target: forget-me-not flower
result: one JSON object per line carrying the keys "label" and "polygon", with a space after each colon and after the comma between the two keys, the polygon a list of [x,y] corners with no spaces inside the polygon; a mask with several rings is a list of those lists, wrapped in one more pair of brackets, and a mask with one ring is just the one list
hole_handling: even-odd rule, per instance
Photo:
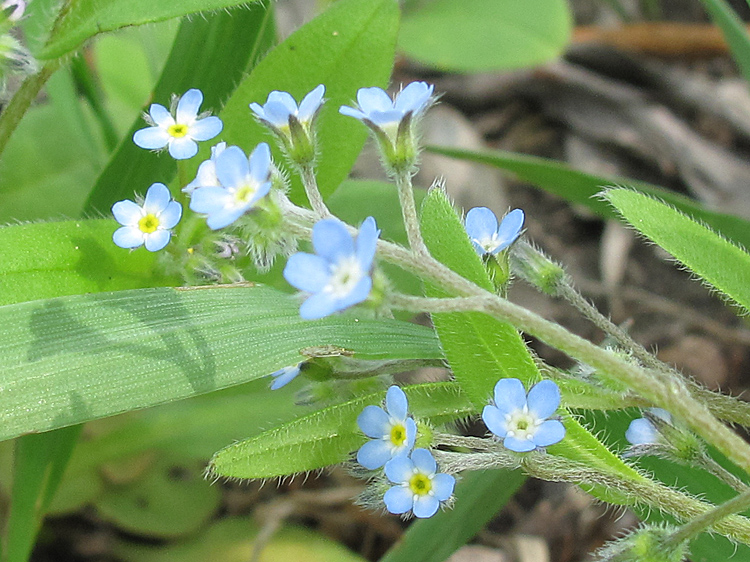
{"label": "forget-me-not flower", "polygon": [[344,115],[353,117],[362,121],[371,127],[382,129],[395,142],[399,125],[406,116],[413,116],[422,113],[429,105],[435,87],[424,82],[413,82],[406,86],[393,100],[383,89],[376,87],[362,88],[357,91],[357,107],[341,106],[339,112]]}
{"label": "forget-me-not flower", "polygon": [[197,89],[190,89],[173,105],[172,112],[160,104],[152,104],[145,118],[151,126],[134,132],[133,140],[139,147],[147,149],[161,149],[167,146],[169,152],[172,157],[179,160],[192,158],[198,151],[197,141],[207,141],[218,135],[223,129],[223,122],[217,116],[203,116],[198,114],[203,98],[202,92]]}
{"label": "forget-me-not flower", "polygon": [[268,194],[271,188],[271,153],[267,143],[260,143],[248,158],[239,146],[231,146],[224,149],[215,157],[214,169],[219,185],[199,187],[192,192],[190,206],[190,210],[207,215],[207,225],[214,230],[223,228],[233,223],[241,216],[256,205],[261,198]]}
{"label": "forget-me-not flower", "polygon": [[366,300],[372,288],[372,279],[371,274],[379,233],[374,218],[368,217],[362,224],[355,242],[343,223],[336,219],[322,219],[313,226],[312,239],[315,254],[299,252],[290,257],[282,274],[293,287],[311,294],[300,307],[300,315],[305,319],[318,319],[343,310]]}
{"label": "forget-me-not flower", "polygon": [[496,254],[510,246],[520,235],[524,221],[524,212],[520,209],[515,209],[508,213],[499,224],[495,215],[488,207],[474,207],[466,214],[465,227],[477,253],[481,256],[488,254]]}
{"label": "forget-me-not flower", "polygon": [[[632,446],[657,444],[660,440],[660,435],[653,422],[645,417],[632,420],[626,432],[625,437]],[[653,416],[661,419],[668,423],[672,422],[671,414],[665,410],[660,408],[649,408],[648,412]]]}
{"label": "forget-me-not flower", "polygon": [[216,170],[215,166],[217,157],[222,153],[227,146],[227,142],[220,142],[211,148],[211,154],[210,159],[203,162],[199,165],[195,179],[186,185],[181,191],[190,194],[196,189],[202,187],[208,187],[221,186],[216,174]]}
{"label": "forget-me-not flower", "polygon": [[300,374],[302,364],[301,362],[295,365],[285,367],[276,371],[270,375],[274,379],[270,387],[271,390],[276,390],[283,387],[289,383]]}
{"label": "forget-me-not flower", "polygon": [[381,467],[395,456],[408,453],[414,445],[417,431],[416,423],[408,414],[408,400],[402,389],[394,385],[389,388],[386,394],[386,409],[372,405],[366,406],[357,419],[357,423],[362,432],[372,439],[363,445],[357,453],[357,461],[367,469],[373,470]]}
{"label": "forget-me-not flower", "polygon": [[273,91],[268,95],[266,103],[262,106],[257,103],[251,103],[249,107],[261,121],[279,131],[284,132],[290,129],[290,121],[294,119],[303,126],[309,126],[316,115],[321,106],[325,92],[325,86],[321,84],[306,95],[298,106],[294,98],[288,92],[278,91]]}
{"label": "forget-me-not flower", "polygon": [[113,205],[112,212],[116,220],[123,226],[113,233],[113,240],[116,245],[123,248],[130,249],[145,245],[146,249],[152,252],[160,250],[166,246],[171,237],[171,230],[179,222],[182,212],[182,207],[180,203],[172,200],[169,189],[163,183],[154,183],[148,190],[142,205],[129,200],[119,201]]}
{"label": "forget-me-not flower", "polygon": [[437,465],[435,459],[427,449],[417,448],[408,456],[397,456],[385,464],[385,473],[388,479],[395,485],[385,492],[384,499],[385,505],[390,513],[399,514],[404,514],[410,511],[418,518],[429,518],[436,513],[441,503],[449,500],[453,493],[456,479],[451,475],[444,473],[437,473]]}
{"label": "forget-me-not flower", "polygon": [[488,428],[493,434],[502,439],[505,447],[516,452],[528,452],[540,447],[549,446],[562,440],[565,434],[564,424],[556,419],[549,419],[559,407],[561,397],[557,384],[549,380],[544,380],[534,385],[527,394],[521,381],[512,377],[498,381],[494,389],[494,405],[485,406],[481,417]]}

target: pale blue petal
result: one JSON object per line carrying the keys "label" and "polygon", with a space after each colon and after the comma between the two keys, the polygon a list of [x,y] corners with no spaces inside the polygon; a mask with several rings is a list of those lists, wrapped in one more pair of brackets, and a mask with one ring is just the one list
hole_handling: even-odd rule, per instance
{"label": "pale blue petal", "polygon": [[283,91],[273,91],[267,96],[266,109],[267,112],[269,104],[277,105],[278,104],[282,105],[286,110],[287,115],[296,113],[298,108],[296,101],[290,93]]}
{"label": "pale blue petal", "polygon": [[386,396],[386,408],[389,414],[396,419],[402,421],[406,419],[408,411],[408,399],[402,389],[395,385],[392,385],[388,390]]}
{"label": "pale blue petal", "polygon": [[340,259],[350,256],[354,253],[354,243],[351,236],[342,222],[336,219],[324,219],[317,222],[313,227],[312,239],[315,252],[322,257],[333,264],[339,263]]}
{"label": "pale blue petal", "polygon": [[227,188],[234,187],[240,187],[246,183],[249,171],[249,164],[248,159],[242,149],[236,146],[230,146],[223,151],[217,156],[215,165],[217,177],[222,185]]}
{"label": "pale blue petal", "polygon": [[471,240],[475,250],[479,256],[484,256],[487,252],[483,247],[474,240]]}
{"label": "pale blue petal", "polygon": [[162,148],[167,145],[172,137],[167,133],[165,129],[158,127],[149,127],[135,131],[133,138],[134,143],[141,148],[153,150]]}
{"label": "pale blue petal", "polygon": [[436,497],[429,495],[422,496],[417,496],[413,498],[413,513],[418,518],[428,518],[433,516],[437,511],[439,507],[439,502]]}
{"label": "pale blue petal", "polygon": [[235,222],[238,218],[244,214],[245,209],[235,209],[230,207],[216,212],[208,216],[206,222],[207,226],[213,230],[217,230],[225,227]]}
{"label": "pale blue petal", "polygon": [[300,374],[300,364],[285,367],[269,375],[274,378],[270,387],[271,390],[276,390],[286,385]]}
{"label": "pale blue petal", "polygon": [[389,124],[400,122],[403,116],[400,112],[395,110],[383,111],[376,111],[368,112],[367,118],[373,123],[378,126],[383,127]]}
{"label": "pale blue petal", "polygon": [[141,246],[144,242],[144,235],[136,226],[124,226],[113,232],[113,241],[118,247],[129,249]]}
{"label": "pale blue petal", "polygon": [[328,263],[323,259],[316,255],[300,252],[291,256],[288,260],[284,270],[283,275],[289,284],[299,290],[311,293],[316,293],[323,290],[328,283],[330,278],[330,269]]}
{"label": "pale blue petal", "polygon": [[219,183],[215,171],[215,162],[212,160],[205,160],[199,167],[195,179],[183,188],[182,191],[190,194],[198,188],[212,186],[217,187]]}
{"label": "pale blue petal", "polygon": [[537,447],[532,441],[527,439],[521,440],[514,437],[506,437],[503,442],[503,445],[510,450],[517,452],[528,452],[533,450]]}
{"label": "pale blue petal", "polygon": [[339,304],[337,300],[332,298],[330,294],[326,292],[320,292],[309,297],[300,307],[300,315],[303,319],[310,320],[316,320],[330,315],[343,309]]}
{"label": "pale blue petal", "polygon": [[171,229],[179,223],[182,215],[182,205],[176,201],[171,201],[163,212],[159,215],[160,225],[161,226],[166,229]]}
{"label": "pale blue petal", "polygon": [[175,160],[183,160],[191,158],[198,152],[198,145],[193,139],[188,136],[180,138],[173,138],[169,144],[169,153]]}
{"label": "pale blue petal", "polygon": [[500,412],[496,407],[487,405],[483,408],[482,419],[489,430],[495,435],[500,438],[504,438],[508,431],[505,419],[505,415]]}
{"label": "pale blue petal", "polygon": [[289,117],[295,112],[288,110],[290,109],[283,104],[278,102],[269,102],[264,106],[265,119],[277,128],[281,128],[289,125]]}
{"label": "pale blue petal", "polygon": [[149,114],[156,125],[165,129],[174,123],[174,119],[167,108],[159,104],[152,104],[149,109]]}
{"label": "pale blue petal", "polygon": [[390,423],[390,419],[388,415],[381,407],[370,405],[364,408],[357,418],[357,423],[361,431],[369,437],[376,439],[381,439],[389,436],[391,427]]}
{"label": "pale blue petal", "polygon": [[440,473],[433,476],[432,483],[433,487],[432,490],[435,498],[441,501],[447,501],[453,493],[456,481],[454,476],[444,473]]}
{"label": "pale blue petal", "polygon": [[201,91],[197,89],[190,89],[181,97],[177,105],[176,112],[176,122],[180,124],[187,124],[192,122],[197,116],[203,100],[203,95]]}
{"label": "pale blue petal", "polygon": [[303,122],[310,120],[318,110],[322,103],[323,97],[325,93],[325,85],[320,84],[305,96],[299,106],[298,115],[298,119]]}
{"label": "pale blue petal", "polygon": [[406,440],[404,449],[410,451],[413,447],[415,443],[417,430],[416,422],[412,418],[408,418],[405,422],[407,438]]}
{"label": "pale blue petal", "polygon": [[249,107],[254,114],[260,118],[263,119],[267,120],[266,116],[262,106],[259,104],[254,102],[250,104],[249,103]]}
{"label": "pale blue petal", "polygon": [[374,439],[364,444],[357,452],[357,462],[369,470],[373,470],[384,466],[392,457],[390,448],[384,440],[380,439]]}
{"label": "pale blue petal", "polygon": [[496,251],[500,251],[506,248],[516,240],[520,234],[523,226],[525,217],[524,212],[520,209],[514,209],[504,217],[498,229],[498,237],[500,243]]}
{"label": "pale blue petal", "polygon": [[152,233],[145,235],[145,246],[148,251],[155,252],[164,248],[170,240],[171,236],[171,231],[167,230],[159,229]]}
{"label": "pale blue petal", "polygon": [[558,408],[560,404],[560,392],[557,384],[550,380],[543,380],[532,387],[528,394],[527,401],[529,411],[533,412],[538,418],[542,419],[550,417]]}
{"label": "pale blue petal", "polygon": [[565,437],[565,426],[558,420],[547,420],[541,424],[531,439],[537,447],[545,447],[559,442]]}
{"label": "pale blue petal", "polygon": [[372,279],[368,276],[362,278],[348,294],[338,299],[337,304],[339,310],[343,310],[361,302],[365,301],[368,297],[372,288]]}
{"label": "pale blue petal", "polygon": [[343,115],[353,117],[357,119],[362,120],[366,119],[367,117],[363,112],[358,109],[348,106],[341,106],[339,109],[339,113]]}
{"label": "pale blue petal", "polygon": [[142,216],[141,207],[132,201],[128,200],[123,200],[114,204],[112,208],[112,213],[119,224],[126,226],[132,226],[136,225]]}
{"label": "pale blue petal", "polygon": [[436,472],[437,466],[434,458],[430,451],[424,448],[416,448],[411,455],[411,459],[415,467],[420,471],[428,475],[432,475]]}
{"label": "pale blue petal", "polygon": [[384,470],[386,475],[391,482],[399,484],[398,483],[408,482],[414,474],[414,464],[408,456],[404,455],[399,455],[386,463]]}
{"label": "pale blue petal", "polygon": [[357,97],[357,101],[360,108],[366,115],[374,111],[387,111],[393,109],[393,103],[390,97],[383,89],[376,87],[371,87],[369,88],[362,88],[358,90]]}
{"label": "pale blue petal", "polygon": [[412,509],[413,503],[412,495],[408,488],[399,486],[395,486],[387,490],[384,496],[384,502],[388,511],[393,514],[402,514],[407,512]]}
{"label": "pale blue petal", "polygon": [[672,418],[671,414],[667,411],[661,408],[654,407],[652,408],[648,408],[648,412],[649,412],[654,416],[660,418],[666,422],[672,424]]}
{"label": "pale blue petal", "polygon": [[198,120],[189,127],[189,136],[198,141],[207,141],[217,136],[223,129],[223,121],[218,117],[212,116],[211,116]]}
{"label": "pale blue petal", "polygon": [[[498,226],[498,222],[494,213],[488,207],[474,207],[467,213],[465,221],[465,227],[468,234],[471,239],[481,240],[485,238],[491,238],[497,232]],[[481,253],[485,253],[483,248]]]}
{"label": "pale blue petal", "polygon": [[638,418],[631,422],[625,434],[626,439],[633,445],[640,445],[657,443],[659,440],[659,435],[654,426],[651,422],[644,418]]}
{"label": "pale blue petal", "polygon": [[143,209],[147,213],[151,213],[158,214],[165,210],[171,200],[171,194],[168,188],[163,183],[154,183],[148,189],[145,197]]}
{"label": "pale blue petal", "polygon": [[494,402],[501,414],[508,414],[522,408],[526,405],[526,394],[524,386],[520,380],[513,378],[502,379],[495,385],[494,392]]}
{"label": "pale blue petal", "polygon": [[372,267],[372,265],[376,251],[377,243],[380,232],[377,228],[374,217],[367,217],[361,226],[356,241],[356,255],[361,267],[365,272],[369,272]]}
{"label": "pale blue petal", "polygon": [[266,143],[259,143],[249,157],[249,176],[258,183],[262,183],[268,181],[271,163],[271,153],[269,145]]}
{"label": "pale blue petal", "polygon": [[197,189],[192,193],[189,207],[193,211],[198,213],[209,214],[219,212],[225,208],[226,204],[227,192],[224,188],[209,186],[207,187],[201,187]]}
{"label": "pale blue petal", "polygon": [[409,112],[419,113],[425,106],[432,94],[434,87],[424,82],[412,82],[403,89],[398,96],[394,104],[394,108],[405,114]]}

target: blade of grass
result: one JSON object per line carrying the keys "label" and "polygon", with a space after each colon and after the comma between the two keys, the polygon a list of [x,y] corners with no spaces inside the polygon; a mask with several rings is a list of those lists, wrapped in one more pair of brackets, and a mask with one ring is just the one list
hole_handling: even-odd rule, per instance
{"label": "blade of grass", "polygon": [[750,38],[742,21],[726,0],[701,0],[704,7],[711,17],[715,24],[719,26],[732,54],[734,60],[738,66],[741,73],[746,80],[750,83]]}

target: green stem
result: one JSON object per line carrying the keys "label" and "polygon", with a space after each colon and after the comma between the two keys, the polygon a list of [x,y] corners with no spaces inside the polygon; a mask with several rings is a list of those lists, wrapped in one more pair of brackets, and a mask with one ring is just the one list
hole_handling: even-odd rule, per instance
{"label": "green stem", "polygon": [[308,163],[300,166],[300,173],[301,179],[311,206],[314,212],[321,218],[327,218],[332,216],[323,199],[318,187],[313,165]]}
{"label": "green stem", "polygon": [[740,493],[746,492],[750,487],[744,482],[731,473],[719,464],[712,458],[704,452],[698,460],[700,465],[709,472]]}
{"label": "green stem", "polygon": [[399,171],[395,177],[397,187],[401,206],[403,219],[410,247],[417,256],[429,256],[429,252],[422,238],[414,196],[410,171]]}
{"label": "green stem", "polygon": [[692,539],[701,533],[711,528],[723,534],[725,533],[725,524],[729,521],[729,517],[736,513],[743,511],[750,508],[750,489],[746,489],[743,493],[713,509],[705,512],[695,517],[687,523],[679,528],[664,541],[665,546],[679,545],[684,542]]}

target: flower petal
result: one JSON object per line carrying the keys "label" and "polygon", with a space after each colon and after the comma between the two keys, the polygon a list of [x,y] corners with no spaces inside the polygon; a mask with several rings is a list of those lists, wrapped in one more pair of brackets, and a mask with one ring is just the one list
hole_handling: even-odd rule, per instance
{"label": "flower petal", "polygon": [[207,141],[217,136],[223,129],[223,122],[218,116],[209,116],[195,121],[189,128],[188,135],[197,141]]}
{"label": "flower petal", "polygon": [[206,221],[207,226],[213,230],[224,228],[235,222],[238,218],[244,214],[245,210],[244,208],[237,209],[237,208],[228,207],[209,215]]}
{"label": "flower petal", "polygon": [[363,271],[370,272],[376,251],[377,243],[380,232],[377,228],[374,217],[367,217],[363,222],[358,233],[356,241],[356,252],[357,258]]}
{"label": "flower petal", "polygon": [[659,439],[659,435],[654,426],[651,422],[644,418],[638,418],[631,422],[625,434],[626,439],[633,445],[640,445],[657,443]]}
{"label": "flower petal", "polygon": [[550,380],[543,380],[532,387],[528,393],[527,402],[529,410],[535,414],[538,418],[543,419],[550,417],[559,407],[561,398],[559,389],[556,383]]}
{"label": "flower petal", "polygon": [[424,448],[417,448],[412,452],[411,457],[413,464],[419,471],[429,475],[435,474],[437,467],[436,461],[430,451]]}
{"label": "flower petal", "polygon": [[408,400],[405,394],[401,388],[393,384],[388,390],[386,394],[386,408],[390,416],[398,420],[402,421],[406,419],[408,411]]}
{"label": "flower petal", "polygon": [[286,385],[300,374],[300,364],[285,367],[271,374],[274,379],[270,387],[271,390],[276,390]]}
{"label": "flower petal", "polygon": [[141,246],[144,242],[144,235],[136,226],[124,226],[113,232],[113,242],[119,247],[127,249],[135,248]]}
{"label": "flower petal", "polygon": [[144,236],[145,240],[145,246],[148,251],[155,252],[164,248],[170,240],[172,234],[170,230],[162,229],[157,229],[157,230]]}
{"label": "flower petal", "polygon": [[149,115],[156,125],[165,130],[171,125],[175,124],[174,118],[166,107],[159,104],[151,104],[149,111]]}
{"label": "flower petal", "polygon": [[386,463],[384,470],[387,477],[392,483],[401,483],[408,482],[414,474],[414,464],[408,456],[404,455],[399,455]]}
{"label": "flower petal", "polygon": [[354,243],[351,236],[342,222],[336,219],[324,219],[319,221],[313,226],[312,239],[315,252],[322,257],[333,264],[339,263],[341,258],[351,256],[354,252]]}
{"label": "flower petal", "polygon": [[129,199],[117,202],[113,205],[112,210],[115,220],[122,225],[127,226],[135,226],[143,215],[141,207]]}
{"label": "flower petal", "polygon": [[260,104],[254,102],[249,104],[249,107],[257,117],[268,120],[267,119],[263,108]]}
{"label": "flower petal", "polygon": [[366,119],[367,117],[363,112],[356,108],[348,106],[340,106],[339,113],[343,115],[353,117],[357,119],[362,120]]}
{"label": "flower petal", "polygon": [[369,437],[377,439],[381,439],[389,435],[391,427],[390,419],[387,413],[379,406],[370,405],[365,407],[358,417],[357,422],[358,426],[363,433]]}
{"label": "flower petal", "polygon": [[173,138],[169,143],[169,153],[175,160],[183,160],[191,158],[198,152],[198,145],[193,139],[188,136],[180,138]]}
{"label": "flower petal", "polygon": [[417,427],[416,423],[411,417],[405,420],[406,432],[407,437],[403,448],[408,451],[412,449],[415,443],[417,432]]}
{"label": "flower petal", "polygon": [[171,201],[163,212],[159,215],[160,226],[165,229],[171,229],[179,223],[182,215],[182,205],[176,201]]}
{"label": "flower petal", "polygon": [[504,415],[523,408],[526,404],[526,392],[523,384],[519,379],[513,378],[502,379],[495,385],[494,392],[494,398],[495,404],[500,413]]}
{"label": "flower petal", "polygon": [[135,132],[133,136],[133,142],[138,146],[145,149],[155,150],[162,148],[168,144],[171,138],[165,129],[158,127],[148,127]]}
{"label": "flower petal", "polygon": [[268,94],[266,105],[266,109],[269,104],[278,105],[282,105],[286,110],[287,116],[290,114],[296,114],[298,109],[297,102],[291,94],[285,91],[273,91]]}
{"label": "flower petal", "polygon": [[357,101],[360,108],[366,115],[374,111],[387,111],[393,109],[393,103],[389,95],[382,89],[378,87],[372,87],[368,88],[359,88],[357,95]]}
{"label": "flower petal", "polygon": [[499,409],[494,406],[489,405],[484,407],[482,415],[482,419],[489,430],[495,435],[500,438],[504,438],[507,434],[508,430],[505,419],[505,415],[498,410]]}
{"label": "flower petal", "polygon": [[413,505],[412,495],[408,488],[400,486],[395,486],[387,490],[384,496],[384,502],[388,511],[393,514],[402,514],[407,512],[412,509]]}
{"label": "flower petal", "polygon": [[456,481],[454,476],[444,473],[440,473],[433,476],[432,483],[433,487],[432,490],[435,497],[440,501],[447,501],[453,493]]}
{"label": "flower petal", "polygon": [[192,193],[189,208],[193,211],[198,213],[209,214],[217,213],[226,208],[228,196],[227,190],[221,187],[207,186],[209,187],[201,187],[197,189]]}
{"label": "flower petal", "polygon": [[498,238],[500,242],[498,246],[497,251],[505,249],[517,239],[521,232],[524,222],[525,217],[524,212],[520,209],[514,209],[504,217],[498,229]]}
{"label": "flower petal", "polygon": [[264,106],[265,120],[267,121],[277,128],[281,128],[289,125],[289,118],[295,111],[290,111],[287,106],[279,102],[270,101]]}
{"label": "flower petal", "polygon": [[490,238],[497,232],[498,226],[498,222],[494,213],[488,207],[475,207],[468,212],[465,219],[465,227],[469,237],[473,240],[481,240],[485,238]]}
{"label": "flower petal", "polygon": [[417,496],[413,498],[413,513],[418,518],[428,518],[433,516],[437,511],[439,507],[439,502],[436,497],[429,495],[422,496]]}
{"label": "flower petal", "polygon": [[317,293],[323,290],[328,283],[330,278],[330,271],[328,263],[323,259],[316,255],[299,252],[289,258],[282,274],[289,284],[299,290],[311,293]]}
{"label": "flower petal", "polygon": [[343,310],[360,303],[367,299],[372,289],[372,280],[370,276],[365,276],[352,288],[348,294],[338,298],[337,301],[338,310]]}
{"label": "flower petal", "polygon": [[564,425],[558,420],[547,420],[542,423],[534,434],[532,440],[537,447],[545,447],[560,442],[565,436],[566,431]]}
{"label": "flower petal", "polygon": [[249,164],[248,159],[242,149],[236,146],[231,146],[222,151],[216,158],[216,162],[215,166],[217,177],[224,188],[235,188],[243,186],[246,183],[249,172]]}
{"label": "flower petal", "polygon": [[314,320],[322,318],[343,310],[336,299],[326,292],[320,292],[307,298],[300,308],[300,315],[303,319],[310,320]]}
{"label": "flower petal", "polygon": [[175,119],[178,124],[191,124],[196,118],[203,100],[203,95],[201,91],[197,89],[191,89],[182,95],[177,105]]}
{"label": "flower petal", "polygon": [[518,439],[514,437],[506,437],[503,442],[503,445],[510,450],[517,452],[528,452],[533,450],[537,447],[531,440],[527,439]]}
{"label": "flower petal", "polygon": [[325,86],[320,84],[306,95],[300,104],[297,117],[302,122],[309,121],[319,109],[322,103],[325,92]]}
{"label": "flower petal", "polygon": [[412,82],[403,89],[397,97],[393,107],[405,114],[408,112],[418,113],[424,109],[434,90],[434,86],[429,85],[425,82]]}
{"label": "flower petal", "polygon": [[147,191],[144,202],[143,209],[145,213],[153,213],[158,215],[167,208],[171,199],[171,194],[168,188],[163,183],[153,183]]}
{"label": "flower petal", "polygon": [[403,116],[400,112],[395,110],[381,111],[375,111],[368,112],[367,117],[371,122],[380,127],[384,127],[387,125],[394,124],[400,122]]}
{"label": "flower petal", "polygon": [[364,444],[357,452],[357,462],[369,470],[377,469],[385,465],[392,457],[390,448],[384,440],[380,439],[373,439]]}
{"label": "flower petal", "polygon": [[256,147],[250,155],[248,164],[250,177],[255,181],[260,184],[268,181],[270,173],[271,159],[271,153],[269,145],[265,142],[257,145]]}

